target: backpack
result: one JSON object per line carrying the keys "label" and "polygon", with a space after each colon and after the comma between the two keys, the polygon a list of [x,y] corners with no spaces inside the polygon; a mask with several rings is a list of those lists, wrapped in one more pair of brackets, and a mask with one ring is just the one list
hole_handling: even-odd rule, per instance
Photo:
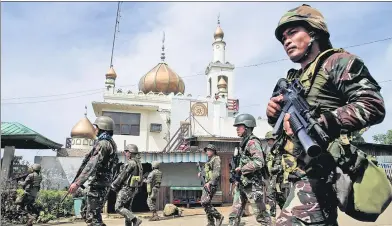
{"label": "backpack", "polygon": [[[343,134],[341,136],[330,143],[328,149],[334,158],[337,165],[334,187],[337,196],[339,209],[356,220],[368,222],[375,222],[392,201],[392,187],[383,168],[379,167],[375,158],[367,154],[349,142],[347,135]],[[343,49],[330,49],[320,54],[310,66],[310,70],[307,70],[301,77],[305,91],[305,96],[311,91],[316,75],[320,69],[322,64],[334,53],[343,52]]]}

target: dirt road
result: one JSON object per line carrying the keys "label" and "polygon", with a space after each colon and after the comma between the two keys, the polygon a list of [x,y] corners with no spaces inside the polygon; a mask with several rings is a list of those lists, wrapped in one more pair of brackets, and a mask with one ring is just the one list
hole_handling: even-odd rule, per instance
{"label": "dirt road", "polygon": [[[171,226],[199,226],[206,225],[206,218],[204,212],[202,208],[196,208],[194,209],[184,209],[183,217],[176,218],[153,222],[148,221],[149,214],[144,213],[137,215],[143,219],[142,226],[156,226],[160,225]],[[392,226],[392,205],[390,205],[386,211],[379,218],[376,223],[366,223],[357,221],[340,212],[338,220],[340,226]],[[116,218],[116,215],[112,215],[108,218],[104,218],[104,222],[109,226],[124,226],[124,218]],[[52,225],[71,226],[84,226],[86,223],[79,221],[72,222],[55,222],[51,224],[39,224],[42,226]],[[228,218],[227,217],[230,211],[230,207],[226,206],[227,207],[218,207],[219,211],[224,214],[225,217],[224,224],[221,225],[227,226],[228,222]],[[250,216],[242,218],[243,225],[258,225],[255,220],[254,216]],[[162,212],[158,214],[162,217]]]}

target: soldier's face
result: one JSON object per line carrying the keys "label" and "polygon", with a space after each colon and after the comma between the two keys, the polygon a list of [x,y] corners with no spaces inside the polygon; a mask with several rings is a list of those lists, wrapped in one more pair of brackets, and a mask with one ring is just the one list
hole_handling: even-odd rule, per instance
{"label": "soldier's face", "polygon": [[291,27],[286,29],[283,33],[283,35],[282,40],[284,49],[289,57],[293,62],[297,62],[297,60],[301,58],[307,49],[308,46],[311,40],[311,38],[307,31],[304,27],[300,26],[294,26],[296,27]]}
{"label": "soldier's face", "polygon": [[207,149],[206,153],[208,157],[210,157],[214,155],[214,151],[210,150],[212,149]]}
{"label": "soldier's face", "polygon": [[240,125],[236,127],[237,135],[237,136],[242,137],[245,132],[245,126],[244,125]]}
{"label": "soldier's face", "polygon": [[125,151],[125,155],[127,159],[130,159],[131,155],[132,154],[128,151]]}
{"label": "soldier's face", "polygon": [[268,139],[267,142],[269,146],[272,146],[274,142],[274,140],[272,139]]}

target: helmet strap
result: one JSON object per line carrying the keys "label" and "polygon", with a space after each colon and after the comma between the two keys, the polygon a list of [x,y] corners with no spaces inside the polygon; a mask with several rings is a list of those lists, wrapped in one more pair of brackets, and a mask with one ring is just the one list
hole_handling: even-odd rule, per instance
{"label": "helmet strap", "polygon": [[314,42],[317,38],[314,31],[311,31],[308,33],[311,38],[311,39],[304,53],[299,59],[294,62],[297,63],[298,63],[305,59],[309,54],[313,45]]}

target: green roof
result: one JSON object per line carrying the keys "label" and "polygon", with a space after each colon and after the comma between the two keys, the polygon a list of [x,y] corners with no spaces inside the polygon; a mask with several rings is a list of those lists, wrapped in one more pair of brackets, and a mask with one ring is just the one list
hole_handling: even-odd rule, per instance
{"label": "green roof", "polygon": [[13,146],[17,149],[60,149],[63,145],[55,142],[45,137],[31,129],[19,123],[15,122],[1,122],[1,148],[4,148],[6,146]]}

